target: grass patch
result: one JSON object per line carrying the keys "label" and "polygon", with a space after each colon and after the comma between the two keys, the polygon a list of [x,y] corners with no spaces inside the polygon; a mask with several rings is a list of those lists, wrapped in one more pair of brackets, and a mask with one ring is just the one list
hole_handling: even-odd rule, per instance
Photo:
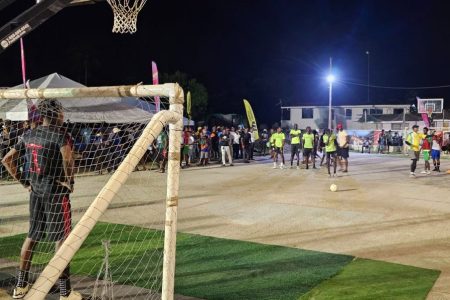
{"label": "grass patch", "polygon": [[[298,249],[182,233],[177,234],[177,254],[175,286],[176,293],[205,299],[298,299],[303,295],[302,299],[383,299],[399,296],[395,299],[423,299],[437,278],[440,272],[369,260],[357,260],[352,262],[353,257]],[[106,223],[98,223],[72,261],[71,266],[72,273],[96,277],[102,263],[103,255],[102,240],[111,240],[110,262],[113,279],[119,283],[138,286],[154,290],[160,289],[161,281],[163,242],[163,232],[139,227]],[[17,235],[0,239],[0,257],[18,260],[21,244],[26,235]],[[32,264],[44,264],[49,260],[53,245],[42,243],[37,249]]]}
{"label": "grass patch", "polygon": [[[176,285],[175,291],[180,294],[207,299],[295,299],[308,291],[321,282],[335,275],[352,260],[351,256],[339,255],[275,246],[180,233],[177,237]],[[101,265],[103,254],[101,240],[107,239],[111,240],[111,249],[110,260],[113,279],[121,283],[153,289],[160,286],[163,240],[163,235],[161,231],[115,224],[99,223],[94,229],[71,263],[72,274],[83,274],[96,277]],[[0,239],[0,257],[7,257],[17,261],[24,234]],[[43,242],[33,259],[34,264],[49,260],[49,255],[39,253],[52,251],[50,245]]]}
{"label": "grass patch", "polygon": [[421,299],[425,299],[433,285],[439,276],[440,272],[435,270],[425,269],[409,266],[364,259],[356,259],[344,268],[342,272],[333,278],[322,283],[306,294],[299,298],[302,300],[311,299],[319,300],[330,299],[356,299],[360,300],[369,299],[403,299],[408,300]]}

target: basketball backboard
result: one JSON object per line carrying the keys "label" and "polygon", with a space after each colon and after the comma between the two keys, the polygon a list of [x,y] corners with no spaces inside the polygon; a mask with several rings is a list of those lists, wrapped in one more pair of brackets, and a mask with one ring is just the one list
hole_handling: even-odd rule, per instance
{"label": "basketball backboard", "polygon": [[437,113],[442,113],[443,108],[443,104],[444,98],[422,99],[418,97],[417,98],[417,109],[418,113],[424,113],[428,114]]}

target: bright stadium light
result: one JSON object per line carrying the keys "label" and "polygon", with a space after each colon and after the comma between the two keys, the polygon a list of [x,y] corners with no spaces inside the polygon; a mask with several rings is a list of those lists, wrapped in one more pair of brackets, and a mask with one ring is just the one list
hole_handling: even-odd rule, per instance
{"label": "bright stadium light", "polygon": [[327,82],[331,84],[332,83],[334,82],[336,78],[335,77],[333,74],[329,74],[326,78]]}

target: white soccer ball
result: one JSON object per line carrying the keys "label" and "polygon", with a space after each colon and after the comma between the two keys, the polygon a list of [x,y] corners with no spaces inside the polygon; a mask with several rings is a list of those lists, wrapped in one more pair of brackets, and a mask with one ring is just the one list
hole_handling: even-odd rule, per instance
{"label": "white soccer ball", "polygon": [[335,184],[331,184],[330,187],[330,191],[335,192],[338,190],[338,186]]}

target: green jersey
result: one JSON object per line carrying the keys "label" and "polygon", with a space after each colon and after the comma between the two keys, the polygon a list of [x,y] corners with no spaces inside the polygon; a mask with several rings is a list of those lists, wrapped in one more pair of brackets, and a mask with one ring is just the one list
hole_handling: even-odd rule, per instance
{"label": "green jersey", "polygon": [[333,133],[330,135],[325,134],[323,137],[323,141],[326,147],[325,148],[326,152],[332,152],[336,151],[336,147],[335,140],[336,142],[336,137],[334,133]]}
{"label": "green jersey", "polygon": [[313,133],[304,133],[302,138],[305,150],[306,149],[313,149],[315,136],[314,135]]}
{"label": "green jersey", "polygon": [[276,133],[272,134],[271,139],[271,144],[272,144],[279,148],[283,147],[283,142],[285,139],[285,134],[281,132],[282,133]]}
{"label": "green jersey", "polygon": [[299,144],[300,142],[300,137],[301,131],[299,130],[291,129],[290,132],[291,140],[291,144]]}

